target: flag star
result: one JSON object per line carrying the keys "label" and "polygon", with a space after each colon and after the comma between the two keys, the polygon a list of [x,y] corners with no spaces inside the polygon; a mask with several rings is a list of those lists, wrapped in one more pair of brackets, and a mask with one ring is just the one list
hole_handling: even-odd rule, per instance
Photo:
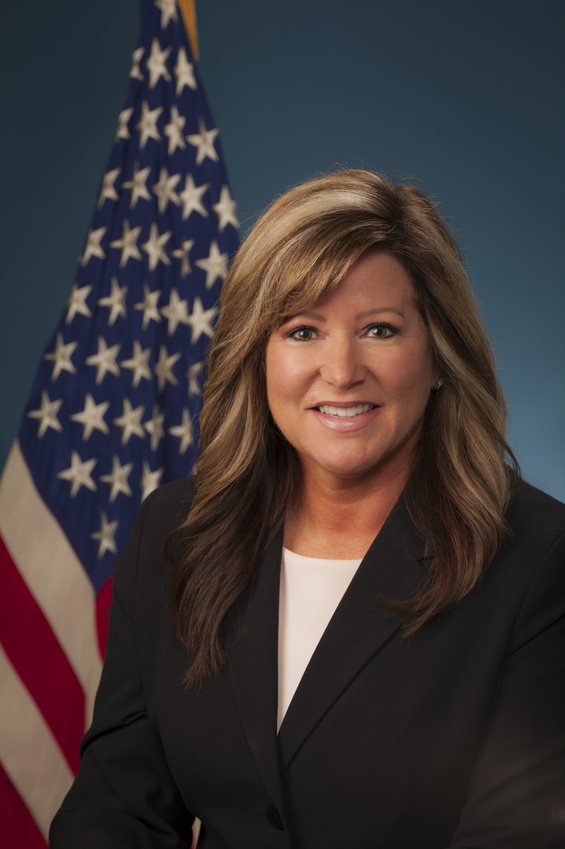
{"label": "flag star", "polygon": [[109,401],[102,402],[97,405],[92,395],[87,393],[85,399],[85,404],[82,411],[70,416],[71,420],[79,422],[83,427],[83,441],[87,441],[95,429],[105,434],[109,434],[109,430],[104,420],[104,416],[110,405]]}
{"label": "flag star", "polygon": [[137,260],[141,260],[142,256],[137,244],[137,240],[142,229],[141,224],[131,229],[128,220],[123,220],[122,238],[110,242],[110,248],[121,249],[120,268],[124,267],[130,258]]}
{"label": "flag star", "polygon": [[113,503],[119,494],[122,493],[128,496],[132,495],[131,489],[128,482],[128,478],[133,467],[133,463],[129,463],[121,465],[118,457],[114,456],[111,474],[100,476],[100,481],[111,485],[111,490],[109,498],[110,503]]}
{"label": "flag star", "polygon": [[164,469],[162,468],[152,471],[148,463],[144,461],[141,481],[142,497],[143,500],[154,490],[160,485],[160,480],[163,474]]}
{"label": "flag star", "polygon": [[183,220],[187,220],[193,211],[200,213],[203,217],[207,217],[208,213],[202,202],[202,197],[205,192],[209,188],[209,184],[203,184],[199,186],[195,185],[192,175],[186,177],[185,188],[179,195],[183,205],[183,211],[182,216]]}
{"label": "flag star", "polygon": [[76,369],[72,362],[72,355],[78,346],[78,342],[74,342],[64,343],[62,334],[57,334],[55,351],[44,355],[44,359],[53,362],[52,381],[56,380],[63,371],[67,372],[71,374],[76,374]]}
{"label": "flag star", "polygon": [[238,229],[239,223],[236,213],[236,205],[227,186],[223,186],[221,191],[220,200],[212,207],[218,216],[219,220],[219,231],[222,232],[229,223]]}
{"label": "flag star", "polygon": [[151,450],[156,450],[160,441],[164,436],[164,422],[165,414],[160,412],[158,404],[153,406],[153,417],[143,424],[146,430],[150,435],[151,439]]}
{"label": "flag star", "polygon": [[179,249],[172,251],[172,256],[181,260],[181,276],[187,276],[191,271],[189,256],[191,250],[194,244],[194,240],[185,240]]}
{"label": "flag star", "polygon": [[175,189],[181,178],[180,174],[169,175],[167,167],[161,168],[159,180],[153,185],[153,191],[158,197],[158,202],[159,212],[163,213],[170,201],[176,205],[180,205],[180,199]]}
{"label": "flag star", "polygon": [[134,111],[135,110],[131,107],[120,112],[118,119],[118,126],[116,134],[116,139],[128,140],[130,137],[130,133],[128,125],[131,117]]}
{"label": "flag star", "polygon": [[117,520],[109,522],[106,514],[102,512],[100,530],[91,534],[91,538],[99,541],[98,558],[102,558],[107,551],[113,554],[117,554],[117,548],[115,540],[115,535],[119,524]]}
{"label": "flag star", "polygon": [[43,390],[42,395],[40,409],[28,412],[28,417],[39,420],[38,438],[42,438],[46,431],[50,428],[59,432],[64,429],[57,417],[58,412],[63,403],[63,399],[59,399],[52,401],[50,400],[47,392]]}
{"label": "flag star", "polygon": [[174,374],[173,369],[174,365],[180,358],[181,355],[179,351],[169,356],[165,346],[161,346],[158,361],[155,366],[155,370],[158,380],[158,388],[161,393],[167,384],[177,385],[178,381]]}
{"label": "flag star", "polygon": [[188,61],[187,55],[185,50],[182,46],[178,52],[177,61],[174,69],[177,82],[176,91],[177,96],[180,95],[186,85],[187,86],[194,90],[198,87],[194,75],[193,64]]}
{"label": "flag star", "polygon": [[196,265],[200,268],[206,271],[206,288],[210,289],[217,279],[225,279],[227,272],[227,267],[228,255],[220,252],[218,245],[216,241],[212,241],[210,248],[210,252],[208,257],[196,261]]}
{"label": "flag star", "polygon": [[123,187],[131,190],[130,208],[135,208],[138,201],[141,198],[145,200],[151,200],[151,196],[146,184],[151,168],[147,166],[139,171],[136,165],[132,176],[132,180],[123,183]]}
{"label": "flag star", "polygon": [[140,68],[140,64],[143,54],[145,50],[142,46],[133,51],[132,58],[132,67],[130,73],[130,77],[142,81],[144,78]]}
{"label": "flag star", "polygon": [[160,262],[168,265],[172,264],[164,249],[166,244],[172,235],[172,231],[168,231],[162,234],[159,233],[157,225],[154,221],[151,225],[149,239],[142,246],[149,256],[149,267],[152,272]]}
{"label": "flag star", "polygon": [[153,110],[149,109],[148,103],[145,100],[142,104],[142,115],[137,127],[140,131],[141,136],[140,141],[140,148],[143,149],[150,138],[158,142],[161,138],[157,127],[157,122],[164,107],[158,107]]}
{"label": "flag star", "polygon": [[129,399],[125,398],[123,401],[123,406],[122,415],[114,420],[114,424],[122,429],[122,434],[121,445],[127,445],[131,436],[135,435],[142,438],[145,436],[141,420],[145,408],[141,405],[134,409]]}
{"label": "flag star", "polygon": [[111,294],[98,300],[98,305],[110,308],[110,315],[108,321],[110,327],[114,324],[118,317],[127,317],[125,302],[127,294],[127,286],[120,287],[116,278],[112,278],[111,283]]}
{"label": "flag star", "polygon": [[187,309],[188,305],[187,300],[181,300],[177,289],[173,287],[170,297],[169,304],[161,309],[161,313],[168,321],[168,334],[173,336],[179,324],[186,324],[188,317]]}
{"label": "flag star", "polygon": [[119,197],[115,187],[115,183],[120,172],[120,167],[109,171],[104,174],[102,187],[97,205],[99,208],[103,206],[106,200],[118,201]]}
{"label": "flag star", "polygon": [[86,317],[91,317],[92,313],[86,302],[89,295],[92,290],[92,285],[87,285],[80,287],[76,283],[72,289],[71,293],[68,300],[68,311],[65,322],[70,323],[74,318],[77,313]]}
{"label": "flag star", "polygon": [[207,130],[204,122],[200,120],[198,133],[187,136],[187,140],[194,146],[197,147],[196,160],[196,164],[200,165],[207,157],[214,161],[218,161],[218,156],[214,146],[214,140],[218,134],[218,129]]}
{"label": "flag star", "polygon": [[176,0],[155,0],[155,4],[161,13],[161,28],[165,29],[171,20],[177,20]]}
{"label": "flag star", "polygon": [[160,290],[151,291],[146,283],[144,285],[144,300],[134,305],[134,309],[143,311],[143,315],[142,328],[145,330],[150,321],[153,320],[157,322],[161,322],[161,316],[157,304],[162,291]]}
{"label": "flag star", "polygon": [[190,445],[193,444],[193,430],[189,410],[185,407],[183,411],[181,424],[173,427],[169,428],[169,433],[173,436],[180,438],[179,452],[181,455],[185,453]]}
{"label": "flag star", "polygon": [[120,348],[119,344],[108,347],[104,338],[99,336],[97,353],[90,356],[86,359],[86,364],[97,367],[96,385],[99,385],[104,379],[108,372],[116,376],[119,375],[120,370],[116,360]]}
{"label": "flag star", "polygon": [[189,397],[198,396],[201,394],[201,387],[199,381],[203,368],[204,363],[202,361],[192,364],[187,372]]}
{"label": "flag star", "polygon": [[151,352],[150,348],[143,350],[139,341],[134,339],[133,346],[133,353],[131,358],[127,360],[122,360],[120,364],[124,368],[130,369],[133,373],[132,378],[133,386],[136,387],[142,379],[151,379],[151,371],[148,364]]}
{"label": "flag star", "polygon": [[71,464],[69,468],[58,473],[57,478],[71,482],[71,488],[70,493],[72,498],[76,497],[81,488],[84,487],[92,491],[96,491],[96,486],[91,476],[92,471],[97,462],[94,458],[86,461],[82,461],[78,452],[72,450],[71,459]]}
{"label": "flag star", "polygon": [[194,344],[203,333],[212,338],[213,334],[212,322],[217,312],[217,308],[213,307],[204,311],[202,303],[199,297],[195,297],[192,312],[187,319],[187,323],[191,328],[191,342]]}
{"label": "flag star", "polygon": [[184,149],[186,145],[183,133],[184,126],[186,122],[186,118],[181,116],[176,105],[171,106],[170,122],[164,126],[164,134],[168,139],[168,155],[170,156],[179,148]]}
{"label": "flag star", "polygon": [[91,257],[96,257],[100,259],[105,259],[105,253],[101,245],[101,241],[106,231],[107,227],[101,227],[94,230],[90,230],[87,239],[87,243],[84,252],[80,261],[84,267],[89,261]]}
{"label": "flag star", "polygon": [[149,88],[153,89],[162,76],[167,81],[171,79],[170,75],[166,67],[166,62],[172,49],[170,46],[162,50],[158,40],[155,37],[152,42],[151,53],[146,62],[146,66],[150,76]]}

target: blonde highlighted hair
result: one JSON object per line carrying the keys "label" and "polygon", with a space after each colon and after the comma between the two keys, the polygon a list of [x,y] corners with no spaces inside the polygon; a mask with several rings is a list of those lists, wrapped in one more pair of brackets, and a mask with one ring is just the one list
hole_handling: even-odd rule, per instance
{"label": "blonde highlighted hair", "polygon": [[335,289],[359,257],[372,247],[394,255],[412,275],[419,309],[428,330],[435,368],[444,385],[430,400],[417,463],[407,494],[411,516],[433,552],[428,585],[419,596],[402,605],[406,634],[413,634],[429,620],[470,593],[500,547],[505,533],[504,514],[518,465],[505,440],[506,409],[491,350],[457,246],[434,204],[416,186],[396,185],[375,174],[359,170],[345,170],[298,185],[273,203],[255,225],[236,257],[222,290],[220,317],[209,356],[207,385],[201,419],[201,449],[193,506],[180,531],[185,551],[173,577],[173,607],[178,635],[194,658],[186,679],[192,685],[220,670],[224,659],[220,630],[225,615],[251,580],[260,553],[281,522],[299,480],[294,453],[273,424],[268,409],[263,365],[266,343],[273,330]]}

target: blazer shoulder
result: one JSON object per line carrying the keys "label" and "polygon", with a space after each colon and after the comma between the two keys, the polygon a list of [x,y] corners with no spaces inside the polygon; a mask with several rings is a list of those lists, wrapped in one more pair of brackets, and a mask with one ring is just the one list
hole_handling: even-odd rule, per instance
{"label": "blazer shoulder", "polygon": [[534,540],[540,545],[552,543],[565,533],[565,504],[543,491],[523,480],[519,480],[516,484],[506,515],[507,522],[513,537]]}

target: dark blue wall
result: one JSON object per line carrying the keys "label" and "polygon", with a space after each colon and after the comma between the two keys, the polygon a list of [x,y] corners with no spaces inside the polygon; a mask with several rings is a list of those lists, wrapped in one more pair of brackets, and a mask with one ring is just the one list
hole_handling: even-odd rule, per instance
{"label": "dark blue wall", "polygon": [[[343,165],[381,170],[393,178],[414,178],[439,202],[460,241],[494,346],[511,413],[511,438],[527,478],[565,501],[565,303],[563,222],[565,115],[563,104],[565,5],[561,0],[475,0],[471,2],[400,0],[394,3],[371,0],[245,0],[201,0],[198,5],[203,77],[223,140],[223,146],[244,229],[274,196],[311,174]],[[3,411],[0,427],[0,464],[14,438],[40,354],[63,308],[88,224],[126,89],[130,55],[135,45],[138,22],[138,0],[98,0],[94,3],[28,1],[5,9],[0,48],[4,86],[2,156],[3,174],[1,368]]]}

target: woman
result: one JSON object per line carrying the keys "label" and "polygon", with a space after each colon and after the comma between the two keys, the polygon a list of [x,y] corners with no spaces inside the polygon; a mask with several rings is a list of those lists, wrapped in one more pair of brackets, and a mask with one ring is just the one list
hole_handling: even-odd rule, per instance
{"label": "woman", "polygon": [[434,205],[413,187],[393,185],[366,171],[344,171],[297,187],[274,203],[248,236],[223,287],[220,322],[210,353],[197,480],[165,486],[146,500],[128,550],[117,567],[109,646],[93,724],[84,742],[81,772],[51,827],[53,848],[189,847],[194,816],[203,822],[198,846],[207,849],[446,849],[555,849],[565,847],[564,618],[565,506],[522,482],[504,436],[505,411],[490,348],[456,247]]}

